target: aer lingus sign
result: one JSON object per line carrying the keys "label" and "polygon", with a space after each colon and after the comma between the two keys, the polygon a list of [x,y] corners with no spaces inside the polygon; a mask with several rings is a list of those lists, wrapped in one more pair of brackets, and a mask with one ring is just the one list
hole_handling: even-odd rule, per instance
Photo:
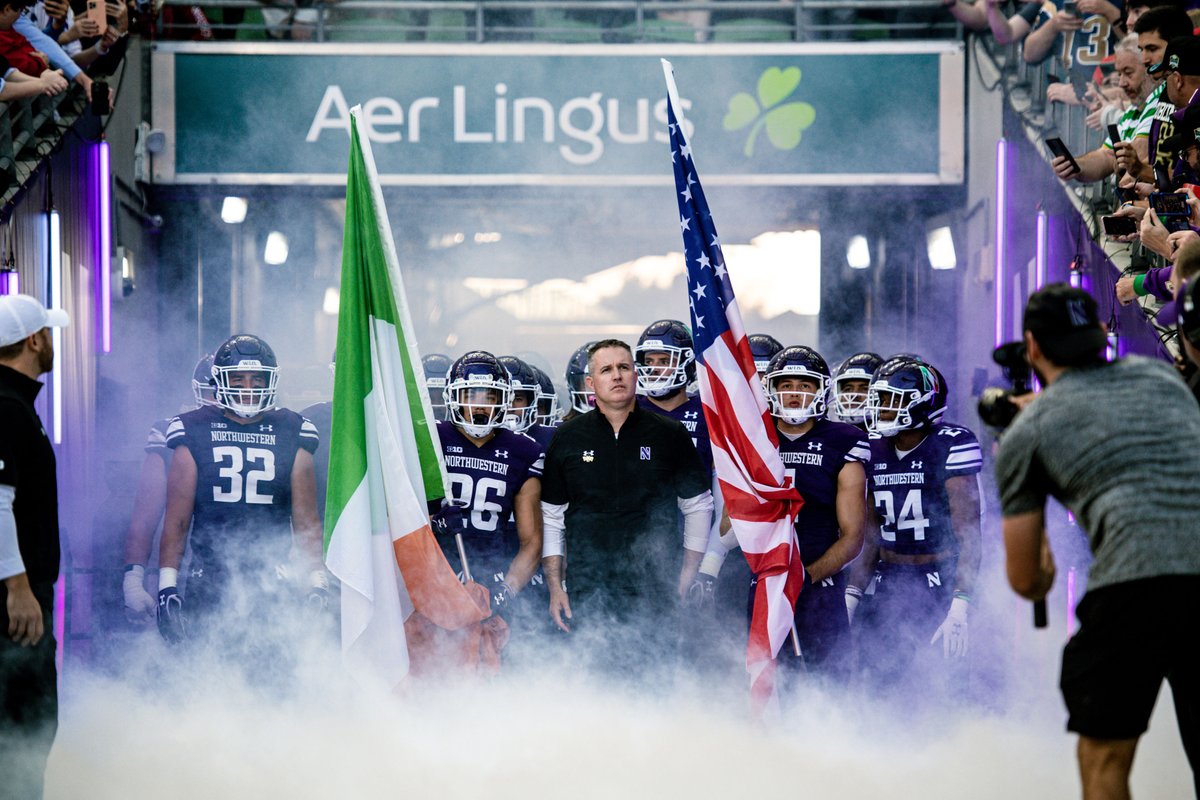
{"label": "aer lingus sign", "polygon": [[167,132],[168,150],[154,158],[154,176],[159,183],[334,184],[344,182],[350,106],[364,105],[360,132],[371,139],[382,183],[416,185],[525,184],[632,185],[671,182],[660,158],[668,136],[659,57],[672,59],[693,140],[704,143],[704,167],[710,183],[777,184],[941,184],[961,182],[963,170],[964,58],[960,43],[849,43],[833,45],[482,46],[466,45],[157,45],[153,57],[153,124]]}

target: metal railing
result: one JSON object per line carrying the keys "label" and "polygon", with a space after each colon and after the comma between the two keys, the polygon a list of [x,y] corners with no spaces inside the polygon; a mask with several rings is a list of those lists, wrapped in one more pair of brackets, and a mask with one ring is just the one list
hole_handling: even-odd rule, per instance
{"label": "metal railing", "polygon": [[0,103],[0,219],[6,219],[22,188],[32,175],[43,158],[50,154],[87,106],[83,88],[72,85],[69,90],[54,97],[40,96]]}
{"label": "metal railing", "polygon": [[159,23],[156,33],[167,38],[268,39],[356,42],[460,41],[477,43],[523,41],[531,42],[808,41],[962,37],[962,29],[939,0],[698,0],[687,2],[672,0],[370,0],[267,2],[252,0],[210,0],[196,4],[167,0],[167,6],[202,8],[209,20],[200,22],[190,15],[175,14],[171,23]]}

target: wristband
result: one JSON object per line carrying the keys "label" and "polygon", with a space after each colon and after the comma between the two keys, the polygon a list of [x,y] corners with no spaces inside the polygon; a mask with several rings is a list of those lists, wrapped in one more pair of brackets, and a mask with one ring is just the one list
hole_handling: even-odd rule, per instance
{"label": "wristband", "polygon": [[164,589],[177,587],[178,575],[178,568],[159,567],[159,587],[160,591]]}
{"label": "wristband", "polygon": [[969,594],[964,591],[955,589],[952,596],[956,600],[961,600],[968,603],[971,601]]}
{"label": "wristband", "polygon": [[1140,296],[1144,296],[1149,293],[1144,288],[1145,273],[1134,276],[1133,281],[1133,288],[1136,295]]}
{"label": "wristband", "polygon": [[860,600],[863,596],[863,591],[857,587],[852,585],[847,585],[845,592],[846,595]]}

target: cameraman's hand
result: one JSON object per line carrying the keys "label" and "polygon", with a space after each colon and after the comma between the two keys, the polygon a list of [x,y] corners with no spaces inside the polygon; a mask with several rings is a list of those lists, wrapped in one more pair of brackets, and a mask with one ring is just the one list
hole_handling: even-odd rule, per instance
{"label": "cameraman's hand", "polygon": [[1075,178],[1079,172],[1066,157],[1056,157],[1051,161],[1051,165],[1055,173],[1060,180],[1065,181]]}
{"label": "cameraman's hand", "polygon": [[1134,276],[1126,274],[1121,276],[1115,284],[1115,296],[1121,305],[1130,305],[1136,298],[1136,293],[1134,289]]}
{"label": "cameraman's hand", "polygon": [[1034,392],[1030,392],[1020,395],[1013,395],[1008,398],[1011,403],[1016,406],[1019,410],[1023,410],[1036,400],[1039,394]]}

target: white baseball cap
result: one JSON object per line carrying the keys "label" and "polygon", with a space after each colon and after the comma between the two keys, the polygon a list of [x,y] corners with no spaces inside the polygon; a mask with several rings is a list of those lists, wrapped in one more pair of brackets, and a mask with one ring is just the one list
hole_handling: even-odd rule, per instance
{"label": "white baseball cap", "polygon": [[7,346],[21,341],[46,327],[67,327],[70,322],[69,314],[61,309],[46,309],[39,300],[31,296],[22,294],[0,296],[0,347]]}

